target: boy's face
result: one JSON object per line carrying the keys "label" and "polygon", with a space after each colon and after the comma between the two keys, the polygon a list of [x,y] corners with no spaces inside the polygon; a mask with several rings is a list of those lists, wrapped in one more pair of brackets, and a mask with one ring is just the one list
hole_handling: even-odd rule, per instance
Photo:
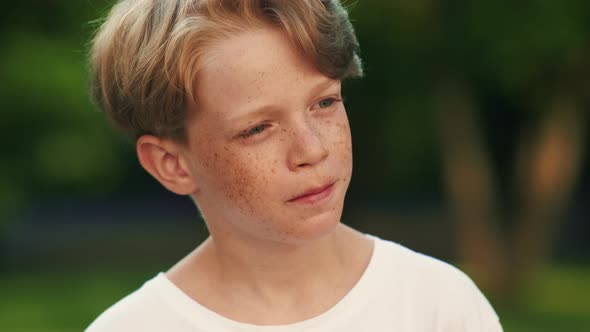
{"label": "boy's face", "polygon": [[308,60],[301,56],[283,32],[269,28],[242,33],[213,45],[198,81],[198,106],[187,126],[189,144],[184,153],[189,162],[190,171],[199,190],[193,195],[204,217],[212,231],[219,230],[228,235],[291,243],[297,243],[327,234],[339,223],[345,194],[352,173],[352,160],[350,130],[340,91],[340,81],[330,79],[319,72]]}

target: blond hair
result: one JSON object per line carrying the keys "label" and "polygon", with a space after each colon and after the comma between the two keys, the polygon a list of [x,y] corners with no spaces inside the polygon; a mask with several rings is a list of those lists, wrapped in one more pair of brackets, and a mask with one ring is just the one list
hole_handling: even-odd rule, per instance
{"label": "blond hair", "polygon": [[195,103],[195,89],[205,53],[211,44],[232,34],[270,25],[280,27],[320,72],[334,79],[363,76],[357,39],[347,13],[338,0],[123,0],[115,5],[95,36],[90,53],[90,62],[94,98],[99,107],[106,112],[115,124],[134,139],[146,134],[170,138],[182,142],[186,141],[186,122],[189,102]]}

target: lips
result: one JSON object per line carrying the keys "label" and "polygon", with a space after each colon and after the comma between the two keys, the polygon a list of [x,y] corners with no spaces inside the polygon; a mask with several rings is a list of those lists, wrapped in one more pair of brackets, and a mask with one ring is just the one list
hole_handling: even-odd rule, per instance
{"label": "lips", "polygon": [[330,183],[322,186],[309,189],[293,198],[287,201],[290,202],[311,203],[315,203],[320,201],[329,196],[333,190],[335,182]]}

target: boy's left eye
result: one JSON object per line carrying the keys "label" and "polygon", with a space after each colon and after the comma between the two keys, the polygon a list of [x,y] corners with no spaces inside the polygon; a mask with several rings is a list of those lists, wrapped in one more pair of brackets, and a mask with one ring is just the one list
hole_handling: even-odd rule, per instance
{"label": "boy's left eye", "polygon": [[269,127],[271,125],[264,123],[262,123],[246,130],[239,134],[239,137],[244,138],[244,139],[261,133]]}
{"label": "boy's left eye", "polygon": [[326,108],[332,106],[337,100],[337,99],[330,97],[328,98],[326,98],[318,102],[319,109],[320,108]]}

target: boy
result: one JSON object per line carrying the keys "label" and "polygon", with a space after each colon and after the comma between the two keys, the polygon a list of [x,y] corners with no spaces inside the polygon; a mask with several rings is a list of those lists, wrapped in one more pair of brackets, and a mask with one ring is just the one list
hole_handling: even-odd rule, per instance
{"label": "boy", "polygon": [[341,80],[362,75],[358,44],[345,10],[337,0],[125,0],[116,5],[96,36],[91,53],[96,100],[117,126],[134,138],[140,164],[168,190],[193,198],[206,223],[211,236],[166,273],[161,273],[99,316],[86,331],[454,331],[502,331],[492,307],[467,276],[446,264],[384,240],[358,232],[339,223],[352,169],[351,141],[348,122],[341,95]]}

